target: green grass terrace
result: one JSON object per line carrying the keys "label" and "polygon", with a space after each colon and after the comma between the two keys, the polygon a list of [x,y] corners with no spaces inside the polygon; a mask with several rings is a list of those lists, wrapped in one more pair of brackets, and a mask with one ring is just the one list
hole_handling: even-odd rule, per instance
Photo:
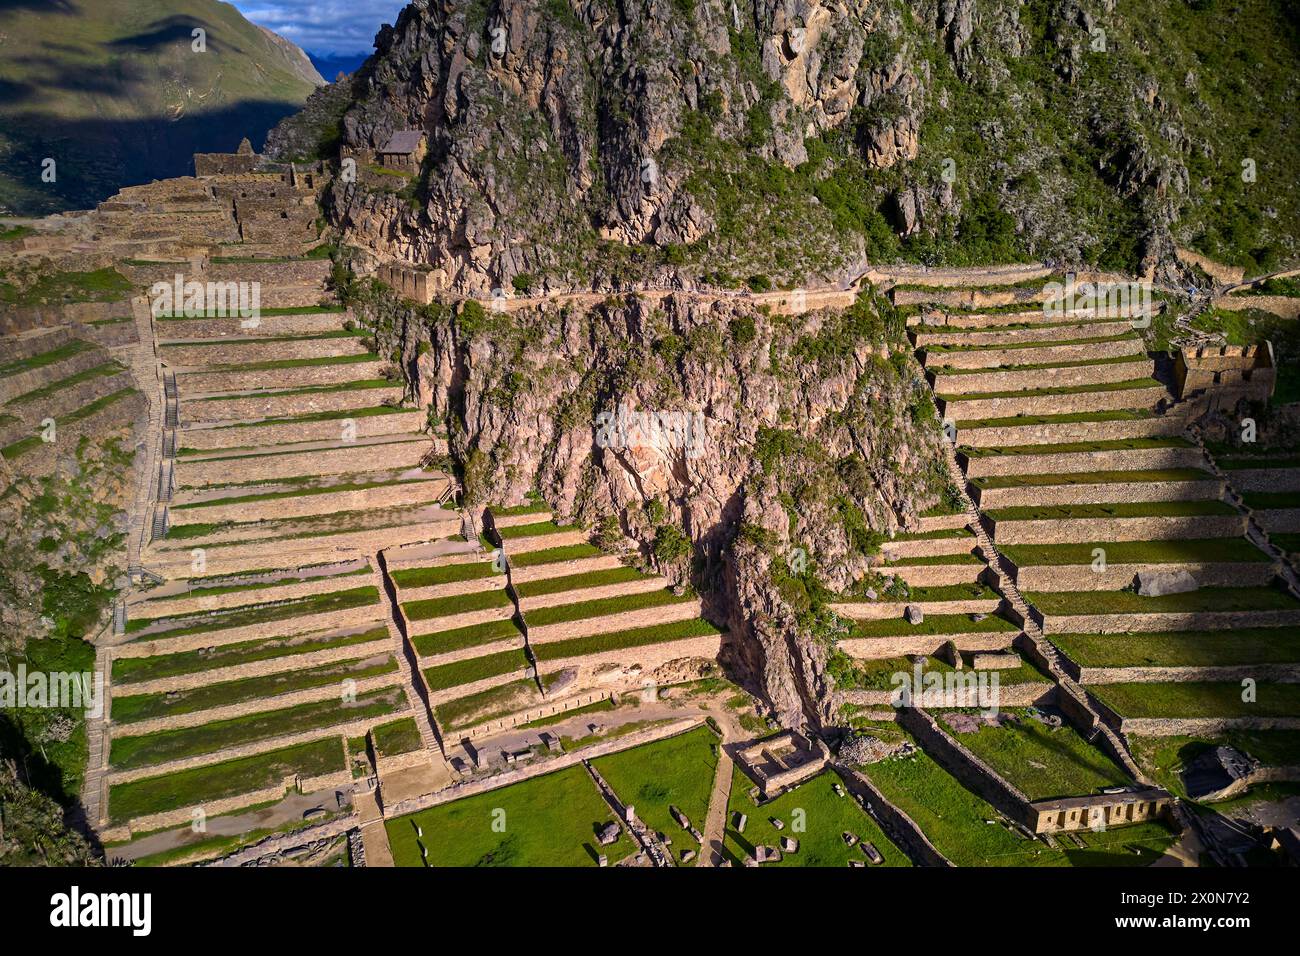
{"label": "green grass terrace", "polygon": [[1098,699],[1125,718],[1295,718],[1300,716],[1300,684],[1259,683],[1255,685],[1256,700],[1243,700],[1244,690],[1241,682],[1133,682],[1093,686],[1089,689]]}
{"label": "green grass terrace", "polygon": [[354,700],[345,701],[337,697],[281,709],[261,712],[195,726],[136,736],[115,736],[111,743],[110,764],[115,770],[125,770],[210,754],[226,749],[293,734],[305,733],[341,724],[388,715],[406,706],[403,690],[399,687],[389,687],[358,694]]}
{"label": "green grass terrace", "polygon": [[1272,610],[1300,610],[1300,602],[1280,587],[1247,587],[1239,588],[1214,587],[1181,593],[1147,597],[1130,591],[1051,592],[1032,592],[1025,594],[1025,598],[1045,615],[1131,614],[1156,613],[1217,612]]}
{"label": "green grass terrace", "polygon": [[340,737],[328,737],[251,756],[167,774],[163,776],[114,785],[110,788],[109,805],[111,821],[121,823],[134,818],[215,801],[276,786],[289,776],[315,777],[346,769],[346,756]]}
{"label": "green grass terrace", "polygon": [[1039,545],[1008,545],[1000,548],[1001,553],[1020,567],[1073,565],[1091,565],[1096,557],[1093,552],[1102,548],[1107,564],[1236,563],[1270,562],[1271,558],[1245,538],[1198,539],[1134,542],[1104,542]]}
{"label": "green grass terrace", "polygon": [[1096,519],[1142,517],[1204,517],[1237,515],[1237,510],[1225,503],[1217,501],[1167,501],[1163,502],[1136,502],[1105,504],[1086,504],[1043,506],[1022,506],[992,509],[985,513],[997,521],[1072,519]]}
{"label": "green grass terrace", "polygon": [[1170,667],[1203,667],[1300,662],[1300,630],[1292,627],[1272,628],[1236,628],[1217,631],[1189,631],[1101,635],[1095,634],[1069,634],[1053,635],[1050,640],[1070,658],[1083,668]]}
{"label": "green grass terrace", "polygon": [[903,635],[937,635],[1006,632],[1008,641],[1020,631],[1020,627],[999,614],[990,614],[980,620],[976,620],[969,614],[925,615],[920,624],[912,625],[903,617],[858,621],[846,638],[862,638],[889,637]]}
{"label": "green grass terrace", "polygon": [[113,661],[112,682],[120,685],[155,680],[286,657],[375,642],[390,638],[387,629],[383,625],[362,630],[326,630],[291,636],[251,640],[209,648],[143,657],[118,658]]}

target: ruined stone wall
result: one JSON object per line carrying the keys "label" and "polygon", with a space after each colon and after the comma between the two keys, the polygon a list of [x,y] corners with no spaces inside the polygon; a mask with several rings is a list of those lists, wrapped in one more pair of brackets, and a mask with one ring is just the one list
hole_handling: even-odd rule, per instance
{"label": "ruined stone wall", "polygon": [[942,729],[931,715],[922,708],[901,708],[898,712],[898,723],[912,734],[925,752],[969,789],[977,794],[1008,817],[1032,829],[1037,822],[1028,797]]}

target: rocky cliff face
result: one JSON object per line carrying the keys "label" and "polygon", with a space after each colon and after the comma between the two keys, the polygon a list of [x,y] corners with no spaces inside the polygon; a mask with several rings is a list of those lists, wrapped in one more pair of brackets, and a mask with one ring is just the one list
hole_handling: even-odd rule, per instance
{"label": "rocky cliff face", "polygon": [[[1056,0],[1026,5],[1004,0],[418,0],[378,37],[375,55],[352,80],[341,136],[349,149],[376,149],[397,129],[426,130],[430,149],[421,174],[403,190],[382,173],[335,185],[332,215],[350,240],[381,257],[429,265],[452,294],[541,289],[803,284],[841,278],[871,261],[900,258],[960,264],[1042,258],[1172,274],[1172,242],[1195,243],[1213,255],[1260,264],[1295,254],[1300,218],[1280,157],[1300,144],[1275,111],[1296,97],[1294,28],[1273,0],[1250,0],[1246,9],[1206,12],[1207,4]],[[1277,77],[1271,106],[1248,66]],[[1243,184],[1240,153],[1249,151],[1258,171],[1254,182]]]}
{"label": "rocky cliff face", "polygon": [[636,543],[643,561],[702,594],[708,616],[731,629],[725,660],[791,724],[827,719],[831,701],[824,669],[830,633],[809,602],[808,591],[824,584],[840,591],[863,579],[882,536],[915,525],[917,513],[935,504],[947,487],[938,465],[939,424],[920,373],[902,344],[901,326],[886,303],[865,298],[853,309],[789,317],[764,314],[741,302],[672,294],[658,301],[623,295],[593,305],[497,315],[476,306],[415,310],[373,301],[364,310],[381,327],[382,349],[401,348],[420,399],[448,429],[453,457],[463,464],[466,494],[472,505],[521,503],[529,493],[540,493],[560,517]]}

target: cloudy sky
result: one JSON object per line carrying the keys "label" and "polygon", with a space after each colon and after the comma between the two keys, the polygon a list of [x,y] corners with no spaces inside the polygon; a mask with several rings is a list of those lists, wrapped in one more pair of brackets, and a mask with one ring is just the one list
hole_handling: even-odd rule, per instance
{"label": "cloudy sky", "polygon": [[250,20],[287,38],[308,51],[319,54],[338,54],[369,53],[373,48],[373,38],[383,23],[394,23],[400,10],[406,6],[406,0],[229,0]]}

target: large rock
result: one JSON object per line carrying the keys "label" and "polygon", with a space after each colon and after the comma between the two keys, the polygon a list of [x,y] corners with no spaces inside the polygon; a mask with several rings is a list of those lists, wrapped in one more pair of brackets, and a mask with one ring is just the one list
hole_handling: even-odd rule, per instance
{"label": "large rock", "polygon": [[1183,569],[1175,570],[1149,570],[1139,572],[1137,576],[1137,593],[1142,596],[1156,597],[1199,590],[1200,584],[1191,573]]}

